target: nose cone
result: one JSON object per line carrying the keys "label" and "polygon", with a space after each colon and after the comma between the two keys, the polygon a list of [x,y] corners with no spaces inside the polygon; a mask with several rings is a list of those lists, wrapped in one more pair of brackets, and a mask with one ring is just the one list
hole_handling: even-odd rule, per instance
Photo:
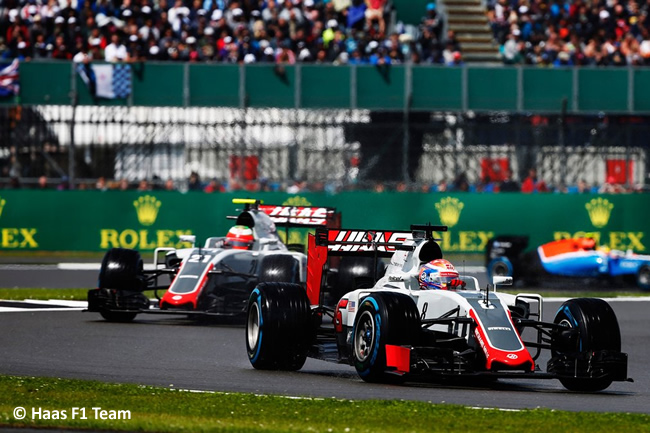
{"label": "nose cone", "polygon": [[196,293],[180,294],[172,293],[168,290],[163,296],[160,302],[160,309],[177,310],[186,310],[190,311],[196,309]]}

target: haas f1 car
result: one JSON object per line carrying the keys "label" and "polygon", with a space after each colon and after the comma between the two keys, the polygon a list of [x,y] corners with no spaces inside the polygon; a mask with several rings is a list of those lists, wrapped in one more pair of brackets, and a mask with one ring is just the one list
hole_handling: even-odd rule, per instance
{"label": "haas f1 car", "polygon": [[[279,226],[304,228],[340,224],[340,215],[332,208],[263,205],[260,201],[249,199],[234,199],[234,204],[244,204],[245,208],[238,216],[227,218],[235,220],[235,228],[248,236],[248,245],[237,245],[243,242],[243,238],[211,237],[206,240],[204,246],[181,249],[159,248],[155,249],[153,269],[144,269],[143,261],[138,251],[118,248],[111,249],[104,256],[100,270],[97,289],[88,290],[88,311],[99,312],[105,320],[127,322],[132,320],[140,313],[158,313],[197,316],[244,317],[250,292],[260,283],[282,282],[304,284],[306,277],[306,255],[302,252],[292,250],[282,242],[276,229],[276,222]],[[156,300],[152,302],[143,292],[154,290]],[[180,239],[194,243],[195,236],[187,236]],[[161,298],[158,291],[165,291]]]}
{"label": "haas f1 car", "polygon": [[[308,357],[353,365],[361,379],[370,382],[392,382],[467,377],[558,379],[569,390],[591,392],[605,389],[614,381],[631,381],[627,376],[627,355],[621,352],[621,337],[615,312],[604,300],[589,298],[571,299],[562,304],[551,323],[542,321],[543,298],[535,294],[512,295],[496,291],[497,284],[512,283],[512,277],[496,277],[486,289],[481,291],[475,278],[464,277],[466,285],[456,290],[423,290],[418,277],[422,265],[442,258],[442,252],[431,232],[446,231],[446,226],[416,225],[409,232],[327,229],[319,229],[309,238],[307,290],[300,285],[286,282],[261,283],[250,294],[246,327],[246,345],[250,363],[258,369],[299,370]],[[323,304],[321,288],[326,286],[328,257],[341,255],[381,257],[391,258],[384,273],[374,284],[372,274],[358,280],[332,309]],[[544,349],[551,353],[544,372],[536,362]]]}
{"label": "haas f1 car", "polygon": [[588,280],[590,285],[601,284],[610,287],[637,287],[643,290],[650,290],[650,255],[640,255],[629,251],[625,252],[618,250],[598,247],[595,240],[591,238],[581,238],[561,239],[546,243],[533,250],[527,251],[528,243],[528,236],[499,236],[490,240],[486,249],[486,265],[489,278],[496,276],[511,276],[519,283],[526,285],[537,285],[542,278],[545,284],[559,283],[569,285],[578,283],[582,280]]}

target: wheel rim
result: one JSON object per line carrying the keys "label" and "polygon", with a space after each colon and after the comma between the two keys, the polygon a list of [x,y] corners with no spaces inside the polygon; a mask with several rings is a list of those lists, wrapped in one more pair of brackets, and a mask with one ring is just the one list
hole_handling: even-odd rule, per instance
{"label": "wheel rim", "polygon": [[254,349],[256,347],[259,340],[260,328],[260,314],[259,307],[257,303],[253,303],[248,315],[247,328],[247,339],[248,345],[250,349]]}
{"label": "wheel rim", "polygon": [[638,280],[639,282],[642,286],[649,286],[650,284],[650,269],[645,268],[640,271]]}
{"label": "wheel rim", "polygon": [[493,275],[500,276],[506,276],[508,271],[507,266],[501,263],[497,264],[494,267]]}
{"label": "wheel rim", "polygon": [[364,311],[358,321],[354,339],[354,353],[358,361],[363,362],[367,360],[371,353],[372,348],[374,344],[375,332],[375,324],[373,316],[369,311]]}

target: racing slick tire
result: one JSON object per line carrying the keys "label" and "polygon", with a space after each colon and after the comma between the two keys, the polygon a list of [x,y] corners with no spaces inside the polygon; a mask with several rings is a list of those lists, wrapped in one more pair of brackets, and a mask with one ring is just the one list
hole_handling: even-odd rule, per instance
{"label": "racing slick tire", "polygon": [[120,323],[127,323],[133,321],[137,315],[137,313],[127,312],[105,311],[101,311],[100,314],[106,321]]}
{"label": "racing slick tire", "polygon": [[275,282],[298,283],[300,282],[300,275],[299,262],[292,255],[284,254],[274,254],[263,257],[260,267],[259,276],[259,282]]}
{"label": "racing slick tire", "polygon": [[141,290],[145,288],[143,273],[143,261],[138,251],[120,248],[111,248],[105,255],[102,261],[99,277],[99,287],[123,290]]}
{"label": "racing slick tire", "polygon": [[387,369],[386,345],[407,346],[417,344],[421,329],[419,313],[414,301],[408,295],[392,292],[375,292],[362,299],[355,319],[352,334],[352,361],[359,375],[365,382],[399,383],[405,379],[406,374],[392,372]]}
{"label": "racing slick tire", "polygon": [[338,272],[336,275],[336,280],[331,290],[331,296],[336,302],[349,292],[361,288],[369,288],[374,286],[375,275],[378,279],[382,277],[385,270],[384,264],[378,261],[375,270],[375,260],[370,257],[343,257],[338,267]]}
{"label": "racing slick tire", "polygon": [[[141,291],[146,287],[143,271],[143,261],[138,251],[120,248],[113,248],[105,254],[101,265],[97,291],[112,292],[107,294],[110,305],[99,306],[99,312],[104,319],[111,322],[130,322],[138,315],[134,312],[123,312],[114,310],[121,308],[130,309],[147,308],[149,300]],[[89,291],[89,304],[91,295]]]}
{"label": "racing slick tire", "polygon": [[488,277],[491,281],[494,276],[513,276],[513,268],[512,264],[508,258],[502,257],[493,259],[489,264],[487,268]]}
{"label": "racing slick tire", "polygon": [[589,359],[579,355],[597,351],[605,351],[620,352],[621,348],[620,330],[616,316],[610,305],[601,299],[591,298],[578,298],[565,301],[560,307],[553,321],[569,329],[565,331],[556,333],[552,336],[551,345],[552,362],[554,358],[569,356],[571,368],[575,375],[583,377],[558,378],[563,386],[569,390],[587,392],[593,392],[606,389],[613,381],[609,375],[595,377],[589,377],[591,368]]}
{"label": "racing slick tire", "polygon": [[637,273],[636,277],[636,281],[637,285],[641,290],[646,291],[650,291],[650,265],[646,264],[640,266]]}
{"label": "racing slick tire", "polygon": [[295,371],[303,367],[307,353],[313,338],[313,328],[311,318],[311,310],[309,300],[303,286],[295,284],[276,282],[274,283],[261,283],[252,291],[248,304],[246,327],[246,346],[249,359],[253,367],[257,369]]}

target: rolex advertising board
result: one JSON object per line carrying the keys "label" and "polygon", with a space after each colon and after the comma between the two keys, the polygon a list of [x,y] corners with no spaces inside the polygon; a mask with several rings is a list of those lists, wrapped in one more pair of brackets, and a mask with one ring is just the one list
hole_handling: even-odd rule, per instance
{"label": "rolex advertising board", "polygon": [[[216,194],[157,191],[140,192],[136,191],[58,191],[0,190],[0,251],[104,251],[112,247],[134,248],[146,252],[158,247],[181,247],[180,235],[195,234],[200,245],[207,236],[223,236],[234,222],[226,217],[237,215],[241,205],[232,204],[232,198],[260,198],[267,204],[298,206],[329,206],[342,213],[342,223],[345,228],[401,230],[408,229],[410,224],[446,224],[450,230],[437,234],[444,252],[483,253],[488,240],[493,236],[510,234],[530,236],[530,248],[555,239],[590,235],[600,244],[616,249],[647,253],[650,243],[647,237],[650,233],[650,197],[646,194],[603,195],[554,194],[392,193],[348,192],[332,195],[321,193],[288,194],[284,193],[238,193]],[[289,231],[289,243],[305,243],[307,230]],[[279,224],[278,230],[283,238],[285,232]]]}

